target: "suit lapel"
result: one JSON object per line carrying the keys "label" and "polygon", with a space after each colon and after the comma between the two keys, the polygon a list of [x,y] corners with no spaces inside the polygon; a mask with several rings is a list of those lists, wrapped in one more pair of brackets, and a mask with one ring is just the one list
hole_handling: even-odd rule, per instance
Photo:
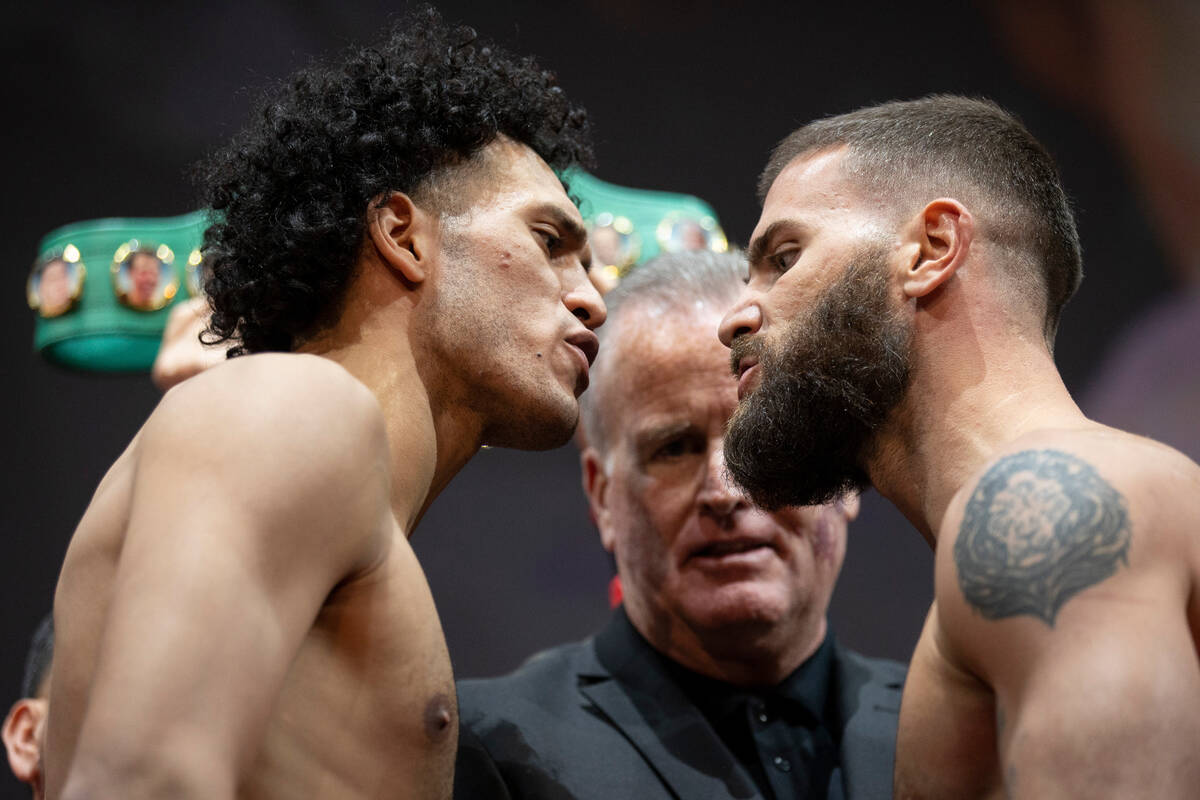
{"label": "suit lapel", "polygon": [[840,749],[840,760],[847,800],[891,797],[893,776],[895,738],[904,674],[898,669],[882,675],[863,659],[838,647],[835,651],[835,682],[843,728]]}
{"label": "suit lapel", "polygon": [[622,610],[618,610],[611,622],[594,640],[594,662],[582,664],[578,673],[579,689],[635,747],[675,797],[683,799],[725,796],[736,798],[761,800],[754,782],[723,744],[704,718],[669,678],[658,655],[635,631]]}

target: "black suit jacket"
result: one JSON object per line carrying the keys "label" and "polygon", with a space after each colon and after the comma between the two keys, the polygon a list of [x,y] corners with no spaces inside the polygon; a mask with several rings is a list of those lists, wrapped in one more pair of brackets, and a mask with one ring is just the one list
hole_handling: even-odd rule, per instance
{"label": "black suit jacket", "polygon": [[[461,681],[458,685],[461,726],[455,789],[456,800],[495,798],[554,800],[653,800],[657,798],[731,798],[763,800],[754,781],[664,669],[660,658],[637,634],[621,610],[597,637],[538,653],[511,675],[494,679]],[[880,800],[891,797],[894,745],[905,668],[898,662],[866,658],[835,645],[833,686],[843,723],[839,760],[846,800]]]}

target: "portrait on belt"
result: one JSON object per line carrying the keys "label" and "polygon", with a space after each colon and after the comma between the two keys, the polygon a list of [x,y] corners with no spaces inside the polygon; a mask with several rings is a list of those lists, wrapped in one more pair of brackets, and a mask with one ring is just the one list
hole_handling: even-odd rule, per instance
{"label": "portrait on belt", "polygon": [[725,252],[728,248],[727,239],[714,218],[709,217],[697,218],[678,213],[673,213],[664,218],[659,224],[656,233],[661,249],[665,252],[686,252],[710,250],[714,252]]}
{"label": "portrait on belt", "polygon": [[200,297],[204,295],[204,285],[211,274],[211,266],[205,263],[200,249],[196,248],[192,251],[187,260],[185,271],[185,280],[188,293],[193,297]]}
{"label": "portrait on belt", "polygon": [[173,257],[169,249],[161,246],[156,249],[143,246],[131,246],[127,244],[118,250],[114,260],[112,269],[114,288],[118,298],[124,305],[137,310],[151,311],[163,308],[174,296],[178,288],[178,280],[171,267]]}
{"label": "portrait on belt", "polygon": [[62,254],[56,254],[41,260],[33,267],[27,288],[27,294],[30,307],[38,311],[42,317],[49,318],[60,316],[71,310],[81,294],[85,273],[84,265],[77,260],[69,260]]}

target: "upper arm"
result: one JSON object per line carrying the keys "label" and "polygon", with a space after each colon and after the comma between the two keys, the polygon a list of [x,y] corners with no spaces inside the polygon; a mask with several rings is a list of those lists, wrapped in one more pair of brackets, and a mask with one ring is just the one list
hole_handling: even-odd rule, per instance
{"label": "upper arm", "polygon": [[1056,449],[1018,452],[995,461],[946,517],[952,531],[938,557],[938,618],[949,651],[994,690],[998,742],[1005,783],[1011,797],[1186,797],[1200,781],[1194,755],[1200,744],[1200,668],[1186,617],[1189,576],[1149,514],[1137,481],[1127,481],[1125,468],[1100,470],[1094,461]]}
{"label": "upper arm", "polygon": [[264,371],[251,364],[207,374],[170,392],[145,426],[138,442],[129,516],[73,767],[136,771],[144,763],[167,758],[191,760],[180,769],[206,772],[218,793],[232,786],[238,771],[253,754],[290,663],[326,597],[339,582],[371,566],[383,547],[389,511],[386,446],[376,410],[363,387],[318,365],[314,371],[302,362]]}

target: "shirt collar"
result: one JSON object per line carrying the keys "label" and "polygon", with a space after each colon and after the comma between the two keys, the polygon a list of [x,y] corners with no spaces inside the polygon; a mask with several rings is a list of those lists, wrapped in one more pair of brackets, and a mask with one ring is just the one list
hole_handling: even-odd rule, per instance
{"label": "shirt collar", "polygon": [[[820,722],[831,733],[840,729],[837,723],[837,705],[833,698],[834,639],[827,627],[826,636],[813,654],[776,686],[764,688],[740,687],[696,673],[671,660],[662,654],[654,651],[666,670],[691,701],[708,716],[721,717],[743,714],[746,701],[752,698],[797,706],[809,717]],[[650,649],[648,644],[634,628],[634,634]]]}

